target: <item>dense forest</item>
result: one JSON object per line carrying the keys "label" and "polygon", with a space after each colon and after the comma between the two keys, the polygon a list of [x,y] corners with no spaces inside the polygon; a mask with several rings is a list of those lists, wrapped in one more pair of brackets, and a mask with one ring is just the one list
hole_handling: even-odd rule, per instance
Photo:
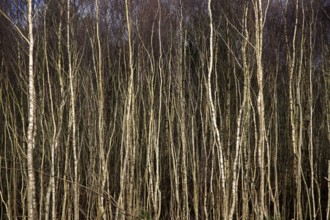
{"label": "dense forest", "polygon": [[75,0],[1,0],[0,6],[0,219],[128,219],[133,220],[148,219],[330,219],[330,0]]}

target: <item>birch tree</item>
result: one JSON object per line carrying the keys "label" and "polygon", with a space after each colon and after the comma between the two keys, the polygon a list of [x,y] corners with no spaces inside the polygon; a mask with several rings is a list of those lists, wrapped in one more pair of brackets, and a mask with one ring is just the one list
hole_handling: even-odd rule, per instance
{"label": "birch tree", "polygon": [[36,105],[35,96],[35,85],[34,77],[35,79],[34,66],[34,58],[33,54],[34,50],[34,38],[33,31],[32,8],[32,0],[28,0],[27,3],[28,32],[29,48],[29,63],[28,67],[29,77],[28,101],[29,105],[28,114],[28,118],[27,149],[27,161],[28,183],[28,196],[27,200],[28,204],[28,219],[38,219],[37,211],[36,198],[34,166],[33,162],[34,160],[33,152],[35,147],[35,134],[36,130],[35,117],[35,103]]}
{"label": "birch tree", "polygon": [[228,203],[226,183],[226,178],[227,174],[225,172],[224,162],[225,158],[222,145],[219,128],[218,127],[216,119],[216,114],[213,100],[212,96],[211,77],[213,69],[214,52],[213,51],[213,40],[214,42],[213,35],[214,37],[213,20],[212,13],[211,0],[208,1],[208,6],[209,20],[210,30],[209,53],[210,53],[209,57],[208,70],[207,85],[208,99],[211,115],[210,115],[212,123],[213,132],[216,140],[216,148],[218,152],[219,156],[220,178],[221,190],[223,199],[222,200],[222,215],[224,219],[228,219]]}
{"label": "birch tree", "polygon": [[[128,53],[129,59],[128,63],[129,71],[127,94],[125,102],[125,117],[123,122],[124,130],[124,136],[125,150],[121,153],[123,154],[122,159],[120,182],[120,192],[118,200],[119,205],[121,205],[121,208],[127,211],[128,215],[131,215],[133,208],[133,182],[134,180],[132,174],[134,174],[134,165],[135,149],[133,141],[133,131],[134,121],[133,117],[134,109],[134,74],[133,53],[132,36],[131,30],[130,7],[130,0],[125,0],[125,15],[127,28],[128,46]],[[116,218],[118,215],[119,209],[117,209]]]}
{"label": "birch tree", "polygon": [[70,0],[67,0],[67,12],[66,17],[67,15],[66,34],[66,41],[68,60],[68,71],[69,79],[70,101],[70,118],[69,125],[71,129],[72,127],[72,142],[73,164],[74,175],[73,194],[74,199],[73,203],[74,215],[74,219],[77,220],[79,219],[79,189],[78,158],[78,154],[76,136],[76,115],[75,100],[75,96],[74,77],[72,67],[72,62],[71,39],[71,24],[70,26],[71,18],[71,14],[70,12],[71,8],[71,4]]}
{"label": "birch tree", "polygon": [[95,0],[96,16],[96,29],[97,51],[97,67],[95,68],[97,72],[98,86],[98,125],[99,145],[100,167],[100,194],[98,204],[99,202],[99,212],[98,216],[103,219],[107,219],[105,210],[104,199],[104,192],[106,183],[107,175],[107,167],[105,147],[105,133],[104,128],[105,130],[104,113],[104,88],[103,90],[104,85],[103,78],[104,80],[103,74],[102,51],[100,35],[100,27],[99,4],[99,0]]}
{"label": "birch tree", "polygon": [[258,214],[260,219],[267,218],[267,211],[265,205],[265,163],[264,159],[265,149],[266,129],[265,126],[264,99],[263,64],[262,58],[263,52],[263,37],[264,17],[262,0],[254,1],[255,29],[255,39],[256,43],[255,48],[257,71],[257,76],[258,92],[257,99],[258,121],[258,133],[259,138],[258,143],[258,163],[260,175],[259,200]]}

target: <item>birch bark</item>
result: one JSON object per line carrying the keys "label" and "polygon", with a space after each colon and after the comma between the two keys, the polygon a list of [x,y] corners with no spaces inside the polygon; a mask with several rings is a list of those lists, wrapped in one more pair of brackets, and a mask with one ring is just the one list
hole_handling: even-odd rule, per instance
{"label": "birch bark", "polygon": [[27,0],[27,4],[28,12],[27,10],[28,24],[28,31],[29,53],[29,63],[28,67],[29,77],[28,102],[29,106],[28,107],[28,120],[27,143],[27,160],[28,182],[28,195],[27,199],[28,203],[28,219],[37,219],[38,217],[36,210],[37,210],[36,201],[35,180],[34,167],[33,163],[34,159],[33,157],[33,153],[35,146],[35,137],[34,135],[36,131],[35,116],[35,99],[34,70],[33,66],[34,66],[33,50],[34,44],[33,26],[32,13],[32,0]]}

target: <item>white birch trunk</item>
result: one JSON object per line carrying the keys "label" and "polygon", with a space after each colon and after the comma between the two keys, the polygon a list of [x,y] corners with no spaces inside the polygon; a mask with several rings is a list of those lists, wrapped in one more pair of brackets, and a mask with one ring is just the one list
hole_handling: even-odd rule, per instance
{"label": "white birch trunk", "polygon": [[103,82],[102,59],[102,50],[100,37],[99,24],[99,0],[95,0],[96,10],[96,29],[97,47],[98,55],[97,64],[97,68],[98,90],[98,123],[99,147],[100,165],[101,169],[100,170],[100,183],[101,183],[98,201],[99,205],[99,211],[98,216],[102,219],[108,219],[105,212],[104,199],[104,191],[106,186],[107,170],[106,157],[104,139],[104,126],[105,128],[104,119],[104,99]]}
{"label": "white birch trunk", "polygon": [[68,123],[71,124],[72,128],[72,138],[73,160],[74,175],[73,194],[74,200],[73,204],[74,212],[74,220],[78,220],[79,218],[79,189],[78,184],[79,180],[78,173],[78,155],[76,139],[76,122],[75,103],[74,82],[74,78],[72,68],[72,58],[71,47],[70,40],[71,42],[70,33],[71,32],[70,25],[71,20],[70,15],[70,0],[67,0],[67,41],[68,63],[69,84],[70,90],[70,108],[71,122]]}
{"label": "white birch trunk", "polygon": [[28,21],[28,29],[29,51],[29,64],[28,68],[29,74],[29,87],[28,92],[29,96],[28,105],[29,103],[28,110],[28,121],[27,144],[27,160],[28,182],[28,195],[27,199],[28,203],[28,219],[37,219],[36,204],[35,180],[33,160],[33,152],[35,145],[35,139],[34,135],[36,130],[35,119],[35,90],[34,81],[33,58],[33,51],[34,44],[32,12],[32,0],[27,0],[28,15],[27,13]]}
{"label": "white birch trunk", "polygon": [[222,146],[220,133],[216,120],[216,116],[215,107],[213,101],[212,94],[211,81],[211,77],[213,69],[213,58],[214,60],[213,44],[214,38],[213,40],[214,33],[213,24],[213,20],[211,6],[211,0],[208,0],[209,23],[210,25],[210,46],[209,48],[210,52],[208,68],[207,88],[208,92],[208,99],[210,107],[211,118],[213,130],[216,140],[216,145],[219,156],[220,179],[221,188],[222,196],[222,215],[224,219],[228,219],[228,202],[226,184],[226,175],[224,166],[225,160]]}

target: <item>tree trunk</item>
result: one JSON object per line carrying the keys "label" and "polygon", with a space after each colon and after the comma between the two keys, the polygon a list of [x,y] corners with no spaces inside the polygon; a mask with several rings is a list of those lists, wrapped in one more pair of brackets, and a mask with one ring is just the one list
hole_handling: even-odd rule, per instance
{"label": "tree trunk", "polygon": [[209,15],[210,33],[210,44],[209,49],[210,49],[209,53],[211,54],[209,56],[208,71],[207,86],[208,96],[209,105],[211,113],[211,118],[213,130],[214,135],[216,139],[216,146],[218,153],[219,159],[220,175],[220,179],[222,198],[222,215],[224,219],[228,219],[228,203],[226,183],[226,176],[224,164],[225,164],[225,159],[223,151],[222,143],[221,142],[220,131],[219,131],[216,119],[216,113],[212,96],[211,79],[213,68],[214,53],[213,48],[213,43],[214,39],[213,38],[214,32],[213,25],[213,21],[211,5],[211,0],[208,0],[208,11]]}
{"label": "tree trunk", "polygon": [[78,220],[79,218],[79,188],[78,183],[79,185],[78,162],[78,154],[76,136],[76,118],[75,99],[74,82],[74,78],[72,70],[72,62],[71,43],[70,31],[71,33],[70,24],[71,20],[70,9],[71,11],[70,3],[71,5],[70,0],[67,0],[67,27],[66,25],[67,31],[67,43],[68,65],[69,82],[70,96],[70,120],[69,124],[72,128],[72,141],[73,159],[74,177],[73,192],[74,202],[73,200],[74,216],[74,220]]}
{"label": "tree trunk", "polygon": [[263,47],[263,27],[264,23],[262,1],[258,0],[254,1],[255,23],[255,32],[256,46],[255,44],[256,52],[257,74],[258,93],[257,100],[258,122],[258,133],[259,131],[258,139],[259,137],[258,144],[258,162],[260,174],[259,200],[259,205],[258,210],[259,208],[258,217],[262,220],[265,216],[267,219],[267,211],[265,205],[265,163],[264,159],[265,153],[265,146],[266,134],[264,110],[265,109],[264,104],[264,95],[263,88],[264,90],[263,73],[262,53]]}
{"label": "tree trunk", "polygon": [[38,218],[37,212],[35,184],[35,176],[34,172],[35,172],[33,163],[34,159],[33,153],[35,146],[35,134],[36,130],[35,117],[35,107],[36,101],[35,101],[34,70],[34,66],[33,64],[34,60],[33,55],[34,49],[33,51],[34,43],[33,29],[32,10],[32,0],[28,0],[27,3],[28,13],[27,11],[28,25],[28,29],[29,51],[29,86],[28,93],[29,97],[28,104],[29,104],[28,108],[28,118],[27,149],[27,161],[28,183],[28,199],[27,197],[28,205],[28,219],[33,220]]}

